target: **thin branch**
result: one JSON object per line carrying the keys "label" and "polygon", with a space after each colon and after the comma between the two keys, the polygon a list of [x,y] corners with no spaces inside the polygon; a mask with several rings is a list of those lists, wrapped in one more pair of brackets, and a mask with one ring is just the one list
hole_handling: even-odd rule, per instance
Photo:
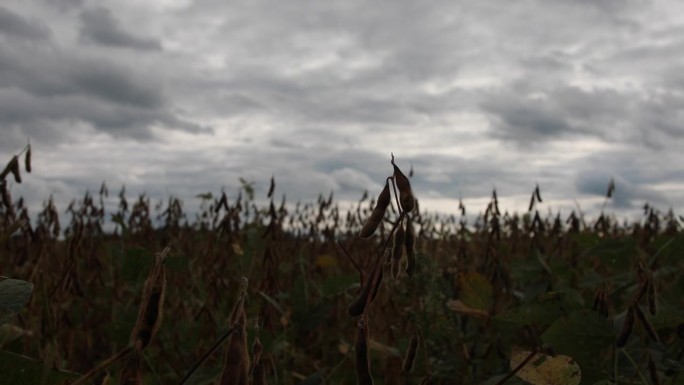
{"label": "thin branch", "polygon": [[535,348],[521,363],[512,370],[504,377],[495,384],[496,385],[502,385],[505,383],[524,367],[538,352],[538,349]]}
{"label": "thin branch", "polygon": [[342,249],[346,256],[356,269],[361,275],[363,278],[363,272],[359,265],[356,262],[351,256],[345,247],[340,240],[338,240],[338,244]]}
{"label": "thin branch", "polygon": [[220,345],[231,335],[234,330],[234,327],[231,327],[226,333],[217,340],[214,344],[200,359],[190,370],[183,378],[178,385],[184,385],[187,381],[194,373],[208,358],[215,350],[217,350]]}
{"label": "thin branch", "polygon": [[74,382],[70,385],[82,385],[87,383],[93,378],[102,370],[118,361],[127,356],[132,350],[132,346],[128,346],[113,356],[99,364],[99,365],[89,371]]}

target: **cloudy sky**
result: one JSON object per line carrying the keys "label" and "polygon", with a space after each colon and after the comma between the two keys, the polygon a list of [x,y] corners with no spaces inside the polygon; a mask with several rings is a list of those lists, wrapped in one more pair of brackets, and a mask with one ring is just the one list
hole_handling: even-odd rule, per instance
{"label": "cloudy sky", "polygon": [[507,210],[525,210],[533,187],[539,182],[544,200],[541,209],[567,214],[578,204],[587,213],[598,212],[611,176],[618,190],[608,209],[620,215],[635,215],[646,200],[662,210],[684,206],[684,4],[677,1],[618,0],[498,1],[366,1],[84,0],[11,0],[0,3],[0,158],[8,160],[31,139],[35,170],[21,185],[11,184],[12,191],[37,207],[52,193],[61,203],[98,189],[104,179],[113,191],[125,184],[131,195],[144,191],[154,198],[181,196],[189,207],[197,203],[194,194],[224,189],[234,197],[241,177],[254,182],[258,193],[264,196],[271,176],[275,175],[278,195],[286,194],[289,201],[307,201],[332,191],[342,200],[358,200],[367,188],[374,196],[392,171],[388,160],[392,151],[402,169],[414,168],[413,185],[424,209],[456,213],[459,196],[472,211],[482,211],[493,187]]}

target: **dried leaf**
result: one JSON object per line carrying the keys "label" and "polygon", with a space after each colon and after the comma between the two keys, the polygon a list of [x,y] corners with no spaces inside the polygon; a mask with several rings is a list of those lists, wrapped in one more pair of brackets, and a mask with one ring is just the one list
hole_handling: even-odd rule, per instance
{"label": "dried leaf", "polygon": [[[534,385],[578,385],[581,380],[582,374],[579,366],[571,357],[563,355],[557,355],[554,357],[540,353],[537,353],[526,365],[516,373],[518,377]],[[511,357],[510,365],[512,369],[516,367],[532,353],[530,351],[520,350],[513,350]]]}

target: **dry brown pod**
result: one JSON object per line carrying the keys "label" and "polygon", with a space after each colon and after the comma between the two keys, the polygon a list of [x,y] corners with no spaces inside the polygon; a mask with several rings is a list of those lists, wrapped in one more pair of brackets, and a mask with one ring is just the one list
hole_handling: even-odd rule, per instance
{"label": "dry brown pod", "polygon": [[155,263],[149,273],[144,285],[142,300],[139,309],[136,323],[131,334],[131,343],[134,347],[138,343],[141,350],[145,348],[156,334],[161,324],[163,312],[163,306],[165,298],[166,284],[166,274],[164,262],[171,248],[167,247],[164,250],[156,255]]}
{"label": "dry brown pod", "polygon": [[14,155],[12,162],[12,166],[11,170],[10,170],[14,177],[16,183],[21,183],[22,179],[20,173],[19,161],[18,156]]}
{"label": "dry brown pod", "polygon": [[394,279],[398,279],[398,278],[400,274],[400,261],[395,261],[393,258],[391,262],[391,267],[390,269],[391,275]]}
{"label": "dry brown pod", "polygon": [[413,368],[415,360],[417,355],[417,351],[419,343],[419,339],[418,335],[414,333],[409,341],[409,345],[406,352],[402,365],[402,371],[405,373],[409,373]]}
{"label": "dry brown pod", "polygon": [[4,180],[0,180],[0,193],[3,204],[6,208],[11,208],[12,206],[11,197],[8,190],[6,181]]}
{"label": "dry brown pod", "polygon": [[593,299],[592,308],[593,311],[598,311],[600,307],[600,303],[602,299],[602,293],[603,287],[599,287],[596,291]]}
{"label": "dry brown pod", "polygon": [[530,203],[529,202],[528,212],[531,212],[533,209],[536,201],[536,197],[534,193],[534,191],[531,196]]}
{"label": "dry brown pod", "polygon": [[657,290],[653,279],[652,278],[649,282],[649,286],[647,295],[649,312],[653,315],[655,316],[657,312]]}
{"label": "dry brown pod", "polygon": [[368,349],[368,331],[367,324],[363,318],[359,320],[357,327],[357,332],[355,344],[355,369],[359,385],[372,385],[374,382],[371,374],[369,350]]}
{"label": "dry brown pod", "polygon": [[373,288],[370,295],[370,302],[373,302],[377,295],[381,286],[384,274],[383,265],[384,264],[380,263],[378,265],[377,271],[377,275],[374,284]]}
{"label": "dry brown pod", "polygon": [[30,143],[27,147],[27,151],[26,151],[24,160],[25,162],[25,170],[29,173],[31,173],[32,169],[31,164],[31,148]]}
{"label": "dry brown pod", "polygon": [[623,325],[619,334],[616,340],[616,347],[621,348],[625,346],[628,339],[631,334],[635,321],[635,314],[634,307],[633,305],[628,308]]}
{"label": "dry brown pod", "polygon": [[219,384],[222,385],[247,385],[249,382],[249,374],[250,362],[247,342],[246,319],[246,315],[244,307],[244,296],[241,295],[236,306],[234,314],[231,317],[234,322],[232,327],[234,328],[225,351],[223,368]]}
{"label": "dry brown pod", "polygon": [[370,293],[376,291],[372,289],[376,286],[379,286],[378,277],[378,269],[382,269],[381,263],[377,260],[367,277],[355,301],[349,305],[347,312],[349,315],[354,317],[362,315],[369,300]]}
{"label": "dry brown pod", "polygon": [[608,316],[608,305],[607,300],[608,302],[607,289],[603,286],[601,286],[596,290],[592,306],[592,310],[597,311],[601,315],[607,318]]}
{"label": "dry brown pod", "polygon": [[250,369],[251,385],[266,385],[266,374],[265,367],[262,360],[263,345],[261,344],[260,339],[256,336],[252,348],[252,358],[253,356],[252,364]]}
{"label": "dry brown pod", "polygon": [[398,279],[400,271],[400,266],[401,260],[403,256],[403,252],[405,245],[405,231],[403,227],[403,221],[399,223],[397,228],[394,234],[394,241],[392,251],[392,262],[391,269],[393,278]]}
{"label": "dry brown pod", "polygon": [[654,328],[651,323],[646,317],[640,308],[638,304],[633,305],[638,319],[640,323],[644,328],[644,329],[652,340],[658,342],[659,338]]}
{"label": "dry brown pod", "polygon": [[405,244],[404,242],[407,257],[406,270],[405,270],[408,276],[411,277],[415,270],[415,266],[416,262],[415,257],[415,238],[416,236],[414,227],[410,216],[407,216],[406,230],[405,239]]}
{"label": "dry brown pod", "polygon": [[542,203],[542,199],[540,193],[539,185],[538,184],[535,188],[534,194],[536,198],[536,200],[540,203]]}
{"label": "dry brown pod", "polygon": [[125,385],[143,385],[143,376],[142,369],[140,352],[135,348],[131,354],[130,354],[127,362],[123,368],[120,377],[120,384]]}
{"label": "dry brown pod", "polygon": [[394,169],[394,180],[398,190],[399,190],[399,200],[401,208],[404,212],[411,212],[415,205],[415,200],[409,180],[392,160],[392,162]]}
{"label": "dry brown pod", "polygon": [[225,193],[223,191],[219,200],[214,209],[214,213],[218,213],[222,207],[223,207],[225,211],[229,210],[228,206],[227,197]]}
{"label": "dry brown pod", "polygon": [[3,179],[11,172],[14,178],[17,183],[21,183],[22,181],[20,173],[19,164],[19,160],[16,154],[8,163],[0,174],[0,179]]}
{"label": "dry brown pod", "polygon": [[12,167],[12,162],[13,162],[15,158],[13,157],[6,165],[0,174],[0,180],[4,180],[8,174],[9,174]]}
{"label": "dry brown pod", "polygon": [[644,274],[643,276],[639,278],[640,282],[639,281],[639,286],[636,293],[635,294],[634,301],[637,302],[637,301],[641,301],[647,293],[649,288],[651,279],[649,275]]}
{"label": "dry brown pod", "polygon": [[273,197],[272,196],[274,191],[275,185],[274,177],[272,175],[271,181],[270,179],[270,184],[267,196],[269,198]]}
{"label": "dry brown pod", "polygon": [[375,206],[370,216],[365,222],[359,235],[362,238],[367,238],[372,235],[383,220],[386,210],[389,205],[391,198],[389,184],[387,180],[385,186],[379,195]]}
{"label": "dry brown pod", "polygon": [[649,360],[648,364],[649,374],[653,385],[659,385],[661,384],[659,376],[657,371],[657,367],[655,362],[649,352]]}
{"label": "dry brown pod", "polygon": [[607,191],[606,196],[607,198],[611,198],[614,192],[615,188],[615,183],[613,178],[611,178]]}

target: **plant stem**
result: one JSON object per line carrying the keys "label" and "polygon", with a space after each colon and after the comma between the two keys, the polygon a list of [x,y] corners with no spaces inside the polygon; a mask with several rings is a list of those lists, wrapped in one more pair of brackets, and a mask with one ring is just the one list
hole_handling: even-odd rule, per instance
{"label": "plant stem", "polygon": [[639,367],[632,357],[631,356],[624,348],[619,349],[627,358],[632,364],[634,367],[637,373],[641,379],[644,384],[648,385],[649,381],[645,378]]}
{"label": "plant stem", "polygon": [[97,374],[102,370],[129,355],[130,352],[132,352],[132,346],[128,346],[108,359],[104,361],[94,368],[82,376],[77,380],[70,385],[81,385],[85,384],[93,378]]}
{"label": "plant stem", "polygon": [[190,370],[183,378],[178,385],[184,385],[187,381],[194,373],[222,343],[231,335],[234,330],[234,327],[231,327],[228,331],[215,342],[212,346],[200,359]]}
{"label": "plant stem", "polygon": [[535,349],[517,366],[512,370],[504,377],[495,384],[496,385],[502,385],[507,382],[511,378],[527,364],[537,353],[537,349]]}

